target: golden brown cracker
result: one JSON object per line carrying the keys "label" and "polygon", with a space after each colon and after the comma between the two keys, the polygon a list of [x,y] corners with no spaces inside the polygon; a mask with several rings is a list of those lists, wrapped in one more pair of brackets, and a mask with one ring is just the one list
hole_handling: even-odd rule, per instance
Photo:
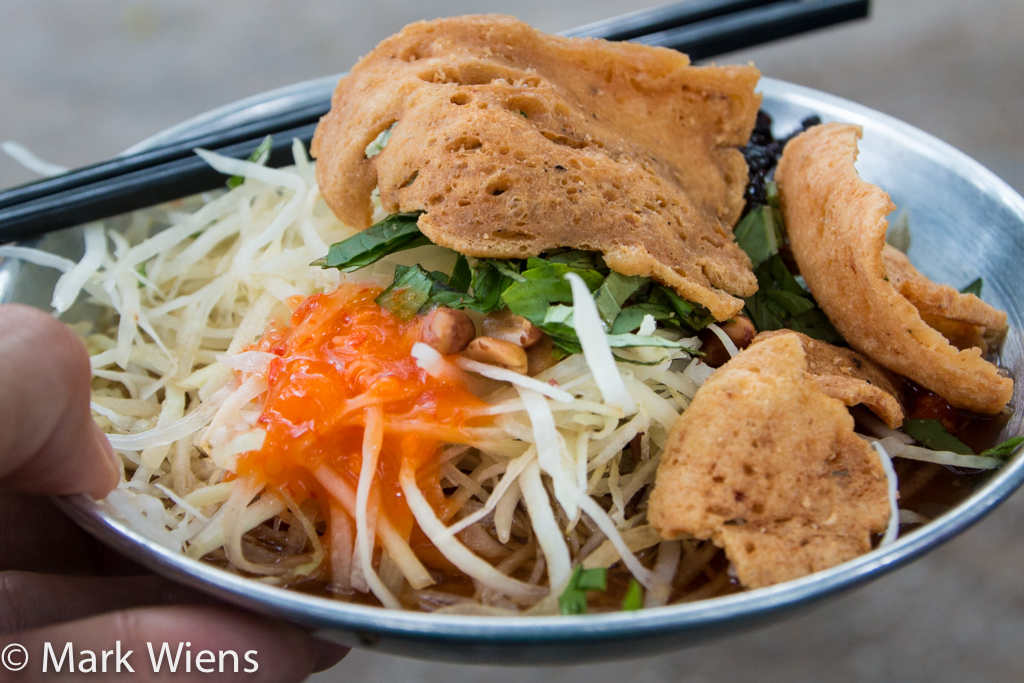
{"label": "golden brown cracker", "polygon": [[779,335],[794,335],[800,340],[806,356],[809,378],[815,381],[826,394],[841,401],[847,406],[863,404],[882,419],[888,427],[895,429],[901,425],[905,415],[902,392],[896,377],[864,356],[851,349],[839,347],[794,331],[780,330],[759,333],[751,343],[758,343]]}
{"label": "golden brown cracker", "polygon": [[[687,56],[663,48],[545,35],[509,17],[486,15],[415,23],[382,42],[338,84],[329,114],[322,119],[313,141],[319,185],[326,201],[342,220],[360,227],[370,223],[372,189],[377,186],[386,212],[423,211],[418,227],[434,242],[474,257],[522,258],[562,246],[603,252],[610,267],[624,274],[654,277],[689,300],[705,305],[719,321],[734,316],[757,287],[748,258],[733,241],[731,228],[741,213],[748,168],[737,147],[747,143],[761,99],[753,90],[760,73],[751,66],[690,66]],[[397,121],[389,142],[379,154],[368,159],[363,151],[378,134]]]}
{"label": "golden brown cracker", "polygon": [[918,308],[930,315],[941,312],[956,319],[1005,327],[1005,316],[978,299],[929,282],[908,263],[885,248],[886,216],[895,208],[885,191],[860,179],[854,167],[860,130],[858,126],[830,123],[812,128],[788,143],[776,171],[784,216],[793,252],[803,278],[824,312],[851,346],[892,371],[912,379],[946,399],[954,406],[988,414],[998,413],[1012,397],[1013,383],[982,357],[981,348],[957,349],[937,330],[927,324]]}
{"label": "golden brown cracker", "polygon": [[806,354],[797,335],[783,334],[752,345],[715,372],[698,391],[689,407],[675,422],[662,457],[648,511],[650,522],[666,539],[688,534],[723,546],[743,586],[756,588],[784,581],[849,560],[871,549],[871,534],[884,530],[890,515],[886,477],[877,454],[854,431],[853,419],[840,401],[826,395],[808,375]]}

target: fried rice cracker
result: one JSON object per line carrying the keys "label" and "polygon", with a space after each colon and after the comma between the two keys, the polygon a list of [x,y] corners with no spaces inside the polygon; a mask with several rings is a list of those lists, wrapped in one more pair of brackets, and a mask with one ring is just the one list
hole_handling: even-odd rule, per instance
{"label": "fried rice cracker", "polygon": [[[1006,316],[974,296],[929,281],[885,243],[888,214],[895,208],[886,192],[859,178],[854,166],[861,129],[857,126],[831,123],[811,128],[787,144],[775,174],[792,251],[805,282],[830,321],[852,347],[892,371],[910,378],[943,397],[953,406],[987,414],[999,413],[1012,397],[1013,381],[1001,375],[997,367],[982,357],[983,349],[977,346],[959,349],[939,331],[967,324],[983,328],[973,339],[1005,331]],[[972,340],[971,334],[956,337],[961,343]]]}

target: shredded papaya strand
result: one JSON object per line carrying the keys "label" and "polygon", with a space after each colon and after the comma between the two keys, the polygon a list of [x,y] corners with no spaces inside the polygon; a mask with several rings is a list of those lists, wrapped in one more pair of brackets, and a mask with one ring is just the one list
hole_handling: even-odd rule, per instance
{"label": "shredded papaya strand", "polygon": [[422,471],[421,488],[439,511],[444,503],[438,466],[429,466],[446,443],[470,443],[491,421],[476,414],[483,404],[463,383],[450,377],[432,378],[417,366],[410,350],[419,337],[421,321],[402,322],[373,302],[380,290],[368,286],[347,284],[328,294],[315,295],[295,307],[289,326],[272,323],[252,349],[276,354],[267,371],[268,390],[260,424],[268,434],[261,449],[239,456],[238,474],[254,477],[272,490],[283,489],[298,501],[319,496],[325,519],[330,514],[329,500],[335,497],[324,484],[323,471],[329,471],[355,492],[362,469],[368,412],[380,414],[381,435],[372,491],[380,506],[381,521],[403,539],[410,540],[416,525],[402,494],[398,475],[406,461]]}

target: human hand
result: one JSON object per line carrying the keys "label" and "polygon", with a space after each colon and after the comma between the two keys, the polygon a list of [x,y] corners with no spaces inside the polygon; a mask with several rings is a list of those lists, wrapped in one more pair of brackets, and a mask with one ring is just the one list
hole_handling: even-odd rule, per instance
{"label": "human hand", "polygon": [[[315,640],[301,630],[221,605],[144,571],[101,545],[65,518],[44,496],[86,493],[99,500],[115,487],[120,477],[113,450],[92,419],[89,404],[91,371],[84,347],[71,330],[44,313],[24,306],[0,305],[0,648],[16,642],[28,650],[29,664],[15,680],[33,680],[41,674],[43,644],[49,641],[59,657],[65,643],[71,642],[77,665],[80,651],[109,651],[120,640],[122,652],[133,650],[134,681],[159,678],[151,669],[146,645],[189,643],[191,652],[231,650],[238,654],[240,672],[249,665],[242,655],[254,649],[258,670],[236,675],[246,681],[298,681],[341,660],[347,650]],[[201,672],[179,673],[173,680],[209,680]]]}

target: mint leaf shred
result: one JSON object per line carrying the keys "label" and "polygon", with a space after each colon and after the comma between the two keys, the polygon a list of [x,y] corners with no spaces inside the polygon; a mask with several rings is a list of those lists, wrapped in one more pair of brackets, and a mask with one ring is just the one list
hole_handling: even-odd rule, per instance
{"label": "mint leaf shred", "polygon": [[325,268],[337,268],[343,272],[352,272],[368,266],[389,255],[400,251],[430,244],[429,240],[420,232],[416,225],[420,212],[392,214],[377,223],[345,240],[332,244],[326,257],[314,261],[311,265]]}
{"label": "mint leaf shred", "polygon": [[394,282],[376,297],[375,301],[382,307],[390,311],[401,320],[406,321],[412,319],[427,303],[430,299],[431,290],[437,282],[420,266],[396,266]]}
{"label": "mint leaf shred", "polygon": [[906,419],[901,427],[908,435],[927,448],[938,451],[948,451],[962,455],[975,455],[974,451],[959,439],[948,431],[940,421],[932,419]]}
{"label": "mint leaf shred", "polygon": [[772,206],[768,205],[762,205],[749,212],[735,228],[734,235],[737,243],[747,254],[755,268],[777,253],[784,241],[781,212]]}
{"label": "mint leaf shred", "polygon": [[1015,454],[1024,444],[1024,436],[1017,436],[1006,440],[999,444],[982,452],[980,455],[984,457],[990,457],[1006,459]]}

